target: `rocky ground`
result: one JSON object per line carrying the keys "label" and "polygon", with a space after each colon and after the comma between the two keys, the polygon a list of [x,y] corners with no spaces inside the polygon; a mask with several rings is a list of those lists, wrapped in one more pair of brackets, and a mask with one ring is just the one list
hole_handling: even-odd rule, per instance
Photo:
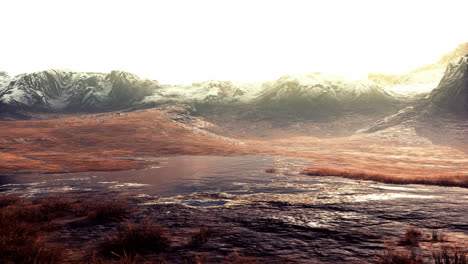
{"label": "rocky ground", "polygon": [[[404,253],[413,251],[427,263],[432,263],[432,252],[438,252],[444,247],[454,247],[465,250],[467,246],[468,230],[465,219],[468,197],[464,188],[415,185],[400,185],[351,180],[335,177],[317,177],[300,174],[296,171],[306,160],[289,157],[270,158],[257,156],[231,157],[201,156],[175,156],[158,158],[159,165],[147,169],[115,172],[84,172],[42,175],[17,175],[8,183],[3,182],[1,189],[11,194],[19,194],[40,201],[49,194],[64,199],[81,201],[70,206],[48,206],[48,212],[54,208],[65,208],[67,213],[49,221],[48,225],[55,226],[43,239],[49,248],[58,248],[63,254],[62,262],[79,263],[89,260],[94,255],[106,261],[112,260],[112,256],[102,256],[102,244],[130,223],[142,224],[148,221],[163,228],[165,236],[169,239],[169,246],[164,251],[139,253],[140,258],[154,261],[163,259],[169,263],[240,263],[226,261],[236,257],[236,253],[269,263],[377,263],[379,257],[390,247]],[[114,201],[118,204],[105,204],[105,214],[115,211],[114,207],[123,206],[128,209],[124,215],[114,215],[105,222],[95,222],[86,211],[93,211],[93,203],[106,203]],[[407,230],[413,228],[422,233],[414,244],[406,245],[401,242]],[[194,246],[193,240],[203,230],[205,238]],[[189,165],[188,169],[181,169],[181,164]],[[165,182],[156,180],[168,176]],[[441,239],[435,240],[434,231]]]}

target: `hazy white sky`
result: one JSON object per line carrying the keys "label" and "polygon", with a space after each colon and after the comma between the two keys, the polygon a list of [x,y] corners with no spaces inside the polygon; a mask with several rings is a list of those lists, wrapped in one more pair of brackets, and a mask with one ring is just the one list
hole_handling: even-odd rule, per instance
{"label": "hazy white sky", "polygon": [[88,0],[73,1],[31,0],[1,0],[0,5],[0,69],[15,74],[53,68],[68,69],[79,71],[109,71],[115,69],[125,70],[166,83],[179,83],[210,79],[220,79],[238,81],[259,81],[272,79],[287,74],[320,71],[356,76],[369,72],[403,72],[427,63],[436,62],[441,55],[468,40],[466,16],[468,1],[444,0],[440,1],[394,0],[311,0],[307,1],[289,0],[280,1],[240,0],[231,1],[215,0],[120,1]]}

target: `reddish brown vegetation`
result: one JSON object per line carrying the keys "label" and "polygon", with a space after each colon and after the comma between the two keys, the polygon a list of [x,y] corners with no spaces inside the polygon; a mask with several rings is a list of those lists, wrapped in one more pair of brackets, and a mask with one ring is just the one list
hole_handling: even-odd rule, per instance
{"label": "reddish brown vegetation", "polygon": [[310,159],[314,166],[309,170],[332,170],[335,174],[357,179],[361,178],[366,179],[366,175],[371,175],[368,180],[378,180],[401,184],[412,183],[431,184],[466,187],[468,183],[468,156],[466,152],[462,152],[450,147],[415,141],[410,138],[399,141],[389,138],[369,138],[365,135],[336,138],[296,137],[290,137],[278,139],[255,140],[245,140],[248,144],[256,149],[262,150],[279,155],[285,155]]}
{"label": "reddish brown vegetation", "polygon": [[[63,248],[55,243],[51,243],[49,238],[51,233],[60,232],[63,227],[58,224],[65,219],[82,219],[82,215],[94,220],[97,215],[101,215],[100,220],[118,220],[123,218],[118,214],[130,211],[128,205],[122,201],[104,202],[97,203],[88,199],[51,196],[30,200],[26,200],[10,195],[1,195],[0,220],[0,263],[12,263],[25,264],[78,263],[99,264],[112,263],[129,264],[144,263],[165,264],[172,263],[165,260],[164,255],[154,255],[171,250],[169,231],[160,227],[149,220],[139,223],[127,221],[116,232],[107,234],[101,244],[94,247],[100,254],[87,252],[78,259],[71,260],[64,257],[70,248]],[[189,248],[198,247],[204,244],[213,233],[212,228],[202,227],[199,231],[193,234],[189,243]],[[235,252],[221,262],[227,264],[256,264],[261,263],[253,258],[245,257]],[[193,261],[188,263],[206,263],[210,258],[194,256]],[[179,259],[176,251],[175,260]],[[108,205],[110,209],[103,209]],[[83,241],[90,242],[85,239],[79,239]]]}
{"label": "reddish brown vegetation", "polygon": [[190,243],[190,246],[196,248],[201,246],[207,242],[210,236],[212,236],[214,232],[213,231],[211,228],[207,227],[201,227],[197,232],[192,235]]}
{"label": "reddish brown vegetation", "polygon": [[[140,224],[129,222],[125,223],[115,234],[107,238],[105,242],[100,245],[101,253],[105,256],[117,258],[120,263],[168,263],[162,256],[158,256],[154,259],[150,261],[146,261],[138,254],[159,253],[167,251],[170,247],[170,242],[165,230],[149,221]],[[207,227],[202,227],[199,231],[193,234],[188,246],[192,248],[197,248],[204,244],[213,233],[212,229]],[[234,253],[227,257],[220,263],[229,264],[261,264],[260,260],[250,257],[243,256],[234,250]],[[204,264],[208,262],[209,258],[200,256],[196,256],[186,263]],[[108,263],[106,259],[101,258],[94,255],[92,263]]]}
{"label": "reddish brown vegetation", "polygon": [[0,208],[13,204],[19,201],[21,199],[18,196],[14,195],[2,195],[4,196],[0,196]]}
{"label": "reddish brown vegetation", "polygon": [[392,248],[387,246],[387,247],[383,254],[377,256],[377,263],[382,264],[420,264],[424,263],[445,264],[468,264],[468,257],[467,252],[462,250],[459,248],[451,246],[442,247],[440,250],[436,250],[432,251],[432,262],[425,262],[423,257],[418,255],[415,250],[400,250]]}
{"label": "reddish brown vegetation", "polygon": [[468,253],[467,251],[463,251],[459,248],[455,247],[444,247],[439,251],[433,252],[433,254],[434,264],[468,264]]}
{"label": "reddish brown vegetation", "polygon": [[419,246],[419,240],[421,239],[422,235],[422,231],[416,228],[408,228],[405,233],[403,237],[400,241],[400,245],[406,246],[409,247],[415,247]]}
{"label": "reddish brown vegetation", "polygon": [[101,223],[118,220],[123,220],[127,217],[130,212],[128,205],[124,202],[120,201],[103,201],[90,206],[86,207],[88,218],[93,221]]}
{"label": "reddish brown vegetation", "polygon": [[376,262],[379,264],[420,264],[424,263],[422,257],[416,255],[414,251],[410,251],[410,252],[403,250],[399,250],[389,247],[387,247],[385,251],[382,255],[377,256],[378,261]]}
{"label": "reddish brown vegetation", "polygon": [[374,180],[398,184],[415,183],[468,187],[468,155],[449,147],[409,141],[402,144],[389,138],[375,139],[359,136],[335,138],[295,137],[273,138],[265,140],[241,140],[244,144],[238,145],[214,136],[206,135],[174,121],[168,120],[157,108],[120,114],[110,113],[78,116],[73,115],[56,119],[29,121],[0,121],[0,173],[55,172],[64,172],[98,170],[122,170],[138,168],[152,162],[137,157],[168,155],[226,155],[259,154],[285,155],[313,159],[316,169],[309,169],[309,174],[322,174],[318,170],[327,170],[336,175],[355,179]]}
{"label": "reddish brown vegetation", "polygon": [[36,199],[31,201],[23,200],[16,196],[6,195],[0,197],[0,263],[52,263],[61,262],[61,251],[49,245],[45,242],[48,233],[60,227],[53,222],[57,219],[67,216],[76,216],[74,215],[86,216],[91,220],[100,222],[121,219],[123,215],[128,213],[128,204],[121,202],[106,202],[96,203],[89,200],[82,200],[70,199],[57,196],[52,196]]}
{"label": "reddish brown vegetation", "polygon": [[0,211],[0,263],[53,263],[60,258],[60,251],[47,247],[43,241],[45,232],[50,229],[51,222],[57,214],[57,210],[47,211],[48,205],[36,204],[19,200],[4,207]]}
{"label": "reddish brown vegetation", "polygon": [[430,185],[451,186],[455,186],[468,188],[468,176],[459,175],[443,176],[414,177],[410,176],[406,177],[399,175],[390,175],[378,174],[370,172],[353,170],[342,170],[327,168],[310,168],[303,171],[302,173],[307,175],[314,176],[338,176],[352,179],[363,180],[369,180],[393,184],[423,184]]}
{"label": "reddish brown vegetation", "polygon": [[66,117],[58,119],[30,121],[0,121],[0,165],[0,173],[35,172],[63,172],[97,170],[123,170],[137,168],[149,163],[139,160],[134,160],[133,157],[175,154],[210,154],[217,155],[240,154],[244,152],[241,148],[221,139],[216,139],[194,133],[176,123],[165,119],[157,111],[147,110],[118,115],[104,114]]}
{"label": "reddish brown vegetation", "polygon": [[138,253],[142,254],[149,253],[158,253],[166,251],[169,247],[170,243],[168,238],[161,227],[157,226],[149,221],[140,224],[128,222],[123,225],[117,233],[107,238],[105,242],[101,246],[101,253],[108,256],[120,256],[129,255],[133,256]]}
{"label": "reddish brown vegetation", "polygon": [[[449,245],[445,245],[438,249],[433,248],[433,244],[429,247],[431,255],[424,254],[423,246],[417,250],[414,248],[419,246],[419,242],[426,241],[421,238],[428,237],[419,229],[412,227],[407,229],[403,237],[399,241],[399,245],[405,247],[400,249],[391,247],[386,244],[386,249],[382,254],[377,256],[378,262],[380,264],[416,264],[423,263],[446,264],[468,264],[468,253],[465,246],[460,247],[454,243],[450,243]],[[429,240],[425,240],[430,243],[439,242],[444,242],[448,241],[446,234],[440,234],[436,231],[433,230]],[[427,262],[426,260],[432,257],[431,261]]]}

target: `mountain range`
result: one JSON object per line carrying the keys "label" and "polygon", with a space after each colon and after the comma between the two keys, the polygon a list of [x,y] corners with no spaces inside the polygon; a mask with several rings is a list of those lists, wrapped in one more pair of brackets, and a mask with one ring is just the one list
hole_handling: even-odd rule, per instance
{"label": "mountain range", "polygon": [[[123,71],[113,71],[109,73],[75,72],[68,70],[50,70],[22,74],[12,77],[5,72],[0,72],[0,116],[9,113],[32,113],[43,112],[78,113],[112,111],[119,110],[145,108],[166,104],[181,103],[189,104],[198,109],[216,109],[223,112],[232,107],[270,113],[285,112],[312,119],[318,116],[356,114],[389,116],[401,116],[401,112],[426,112],[449,111],[465,118],[468,112],[467,59],[464,55],[468,53],[468,43],[464,43],[441,58],[437,63],[423,67],[402,75],[384,75],[372,74],[360,80],[351,80],[334,74],[318,73],[287,75],[272,81],[261,83],[238,83],[227,81],[212,80],[184,85],[163,85],[154,80],[140,78],[134,74]],[[403,97],[396,92],[395,86],[417,87],[428,84],[434,85],[435,89],[429,89]],[[439,84],[434,84],[438,77],[440,80]]]}
{"label": "mountain range", "polygon": [[0,101],[5,109],[38,112],[93,112],[117,110],[126,108],[171,103],[188,103],[200,106],[239,105],[254,105],[266,109],[286,109],[298,112],[357,111],[365,109],[390,109],[398,100],[391,95],[381,86],[369,80],[349,80],[337,75],[321,73],[313,73],[305,75],[288,75],[269,82],[252,84],[213,80],[185,85],[160,85],[157,81],[140,78],[133,74],[121,71],[113,71],[109,73],[85,73],[62,70],[49,70],[39,72],[24,74],[12,77],[5,73],[0,74]]}
{"label": "mountain range", "polygon": [[0,101],[9,108],[36,111],[96,111],[122,109],[126,108],[152,94],[154,90],[158,88],[158,83],[154,81],[142,79],[131,73],[120,71],[113,71],[107,74],[101,73],[85,73],[60,70],[50,70],[26,74],[22,74],[12,78],[4,73],[2,82],[4,86],[0,91]]}

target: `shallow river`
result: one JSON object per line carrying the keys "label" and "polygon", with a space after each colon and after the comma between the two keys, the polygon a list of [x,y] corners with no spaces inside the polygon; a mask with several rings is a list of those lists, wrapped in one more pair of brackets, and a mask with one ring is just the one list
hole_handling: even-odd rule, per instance
{"label": "shallow river", "polygon": [[[396,185],[346,179],[338,177],[315,177],[299,174],[304,167],[312,164],[309,160],[276,156],[172,156],[167,157],[150,158],[158,164],[140,170],[105,172],[86,172],[59,174],[30,174],[10,176],[0,176],[0,191],[20,194],[24,196],[34,196],[64,192],[113,192],[142,198],[143,203],[156,212],[166,212],[159,215],[159,220],[176,225],[182,222],[215,223],[221,228],[227,229],[225,236],[212,248],[220,251],[238,248],[250,254],[277,257],[304,263],[328,262],[343,263],[362,263],[384,249],[384,241],[393,242],[411,225],[427,230],[437,229],[447,234],[453,242],[468,241],[468,189],[461,188],[414,185]],[[265,172],[274,167],[274,173]]]}

